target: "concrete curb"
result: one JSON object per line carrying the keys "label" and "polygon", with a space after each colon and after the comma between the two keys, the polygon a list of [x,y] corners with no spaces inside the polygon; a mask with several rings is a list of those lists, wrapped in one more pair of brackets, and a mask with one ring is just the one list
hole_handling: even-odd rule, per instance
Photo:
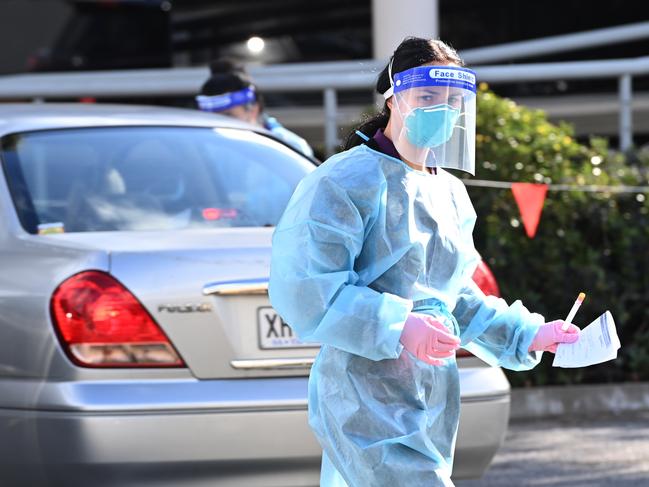
{"label": "concrete curb", "polygon": [[511,420],[543,418],[547,417],[589,413],[610,413],[617,414],[627,411],[634,411],[649,410],[649,383],[623,383],[619,384],[589,385],[556,386],[527,388],[516,388],[511,390],[511,409],[510,416]]}

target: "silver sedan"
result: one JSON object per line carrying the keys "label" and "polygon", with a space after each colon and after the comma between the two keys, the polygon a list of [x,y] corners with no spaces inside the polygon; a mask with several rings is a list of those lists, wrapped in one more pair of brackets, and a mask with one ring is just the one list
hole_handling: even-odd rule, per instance
{"label": "silver sedan", "polygon": [[[299,180],[316,166],[266,132],[218,116],[187,110],[110,105],[18,104],[0,106],[0,484],[10,486],[73,485],[118,486],[312,486],[318,483],[321,451],[306,421],[307,376],[318,347],[300,342],[268,304],[267,285],[272,230]],[[459,357],[462,394],[461,420],[454,477],[480,477],[503,440],[509,415],[509,385],[500,368],[490,368],[473,356]]]}

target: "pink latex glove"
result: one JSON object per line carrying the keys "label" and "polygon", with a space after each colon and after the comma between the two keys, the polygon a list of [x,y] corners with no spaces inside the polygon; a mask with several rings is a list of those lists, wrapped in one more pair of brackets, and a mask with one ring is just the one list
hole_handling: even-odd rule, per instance
{"label": "pink latex glove", "polygon": [[441,359],[452,357],[457,349],[460,347],[460,339],[448,331],[444,325],[430,316],[418,313],[411,313],[406,320],[400,339],[404,348],[418,359],[431,365],[443,365],[445,362]]}
{"label": "pink latex glove", "polygon": [[558,344],[563,343],[575,343],[579,338],[580,329],[574,324],[570,324],[568,330],[564,332],[560,329],[564,325],[564,320],[556,320],[540,326],[529,348],[529,351],[548,351],[556,354]]}

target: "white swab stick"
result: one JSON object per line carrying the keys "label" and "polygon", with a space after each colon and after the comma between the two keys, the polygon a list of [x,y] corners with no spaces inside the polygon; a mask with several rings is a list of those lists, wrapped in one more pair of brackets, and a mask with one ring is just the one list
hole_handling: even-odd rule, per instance
{"label": "white swab stick", "polygon": [[585,293],[581,292],[572,307],[568,315],[565,320],[564,324],[562,327],[562,331],[567,331],[578,310],[585,298]]}

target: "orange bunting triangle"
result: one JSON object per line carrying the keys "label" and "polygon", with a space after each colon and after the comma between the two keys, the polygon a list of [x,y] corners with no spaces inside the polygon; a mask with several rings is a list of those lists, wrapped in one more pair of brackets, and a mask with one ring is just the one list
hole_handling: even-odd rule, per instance
{"label": "orange bunting triangle", "polygon": [[548,188],[547,184],[521,183],[512,183],[512,192],[518,205],[522,220],[528,237],[533,238],[536,232],[538,226],[546,195]]}

